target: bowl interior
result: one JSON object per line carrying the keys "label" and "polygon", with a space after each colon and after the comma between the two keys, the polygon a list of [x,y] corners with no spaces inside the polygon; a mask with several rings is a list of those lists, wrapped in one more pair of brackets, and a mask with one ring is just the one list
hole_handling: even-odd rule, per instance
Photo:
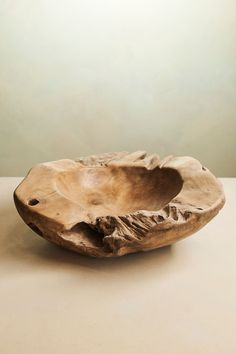
{"label": "bowl interior", "polygon": [[94,216],[117,215],[123,215],[140,210],[158,210],[162,208],[167,204],[179,193],[182,188],[183,182],[179,174],[176,170],[168,168],[156,168],[152,170],[148,170],[143,167],[127,167],[109,166],[107,167],[84,167],[68,172],[59,175],[57,182],[57,188],[65,197],[80,205],[84,209]]}

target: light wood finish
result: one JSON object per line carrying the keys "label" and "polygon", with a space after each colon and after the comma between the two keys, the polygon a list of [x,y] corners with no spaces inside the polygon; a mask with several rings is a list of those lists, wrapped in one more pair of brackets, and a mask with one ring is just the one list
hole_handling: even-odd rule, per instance
{"label": "light wood finish", "polygon": [[158,155],[148,155],[142,151],[131,153],[122,152],[91,156],[77,160],[60,160],[36,165],[18,187],[14,194],[16,206],[24,221],[36,232],[48,240],[75,251],[79,253],[97,257],[112,257],[140,251],[146,251],[168,245],[194,233],[211,220],[224,205],[225,199],[221,184],[213,174],[197,160],[191,157],[167,157],[161,160]]}

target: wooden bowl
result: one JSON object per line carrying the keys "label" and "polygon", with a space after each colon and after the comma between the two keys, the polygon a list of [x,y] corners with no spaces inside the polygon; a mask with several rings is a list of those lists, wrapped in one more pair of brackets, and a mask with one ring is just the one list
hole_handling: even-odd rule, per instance
{"label": "wooden bowl", "polygon": [[14,192],[15,205],[20,215],[28,226],[41,236],[48,240],[79,253],[96,257],[112,257],[140,251],[145,251],[168,245],[194,233],[211,220],[223,206],[225,202],[224,193],[221,184],[213,174],[198,161],[191,157],[176,157],[170,156],[162,160],[156,155],[148,155],[141,150],[133,153],[121,152],[90,156],[75,161],[67,159],[39,164],[32,168]]}

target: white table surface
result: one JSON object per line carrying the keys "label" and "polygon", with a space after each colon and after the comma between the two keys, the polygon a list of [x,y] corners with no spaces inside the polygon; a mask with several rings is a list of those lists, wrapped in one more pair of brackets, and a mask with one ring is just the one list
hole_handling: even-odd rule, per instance
{"label": "white table surface", "polygon": [[133,354],[236,354],[236,179],[222,179],[224,185],[227,201],[223,210],[206,226],[196,234],[169,247],[146,253],[130,255],[115,259],[95,259],[84,257],[62,249],[49,243],[35,234],[22,221],[14,207],[12,193],[22,178],[0,178],[0,344],[0,354],[113,354],[124,353]]}

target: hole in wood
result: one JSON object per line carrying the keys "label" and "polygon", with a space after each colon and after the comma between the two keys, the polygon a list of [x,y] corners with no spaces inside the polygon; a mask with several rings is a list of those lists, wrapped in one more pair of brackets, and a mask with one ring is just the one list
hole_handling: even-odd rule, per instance
{"label": "hole in wood", "polygon": [[39,202],[37,199],[33,198],[34,199],[30,199],[28,202],[28,205],[33,206],[37,205]]}
{"label": "hole in wood", "polygon": [[33,223],[29,223],[28,226],[35,232],[41,236],[43,236],[43,234],[41,230]]}

